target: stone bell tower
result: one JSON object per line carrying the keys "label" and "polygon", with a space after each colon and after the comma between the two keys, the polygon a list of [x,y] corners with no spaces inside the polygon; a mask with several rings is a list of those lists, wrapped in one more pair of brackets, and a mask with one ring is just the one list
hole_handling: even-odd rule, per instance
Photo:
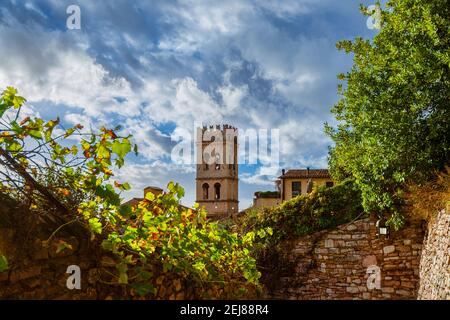
{"label": "stone bell tower", "polygon": [[208,217],[219,219],[236,215],[238,212],[238,154],[237,129],[228,125],[217,125],[208,127],[197,128],[197,138],[196,142],[197,154],[196,189],[196,201],[208,211]]}

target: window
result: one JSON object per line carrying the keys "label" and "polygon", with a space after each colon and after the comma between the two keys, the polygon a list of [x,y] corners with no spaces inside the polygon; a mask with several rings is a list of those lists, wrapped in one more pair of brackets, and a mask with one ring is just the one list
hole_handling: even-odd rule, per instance
{"label": "window", "polygon": [[333,187],[334,183],[330,181],[326,182],[326,187]]}
{"label": "window", "polygon": [[202,186],[203,194],[203,199],[206,199],[204,200],[208,199],[209,187],[210,186],[206,183],[205,182]]}
{"label": "window", "polygon": [[301,194],[301,182],[299,181],[295,181],[293,182],[292,183],[292,197],[295,197]]}
{"label": "window", "polygon": [[216,183],[214,186],[215,194],[215,199],[220,199],[220,190],[221,186],[220,183]]}
{"label": "window", "polygon": [[204,164],[204,169],[205,171],[209,170],[209,165],[208,164]]}

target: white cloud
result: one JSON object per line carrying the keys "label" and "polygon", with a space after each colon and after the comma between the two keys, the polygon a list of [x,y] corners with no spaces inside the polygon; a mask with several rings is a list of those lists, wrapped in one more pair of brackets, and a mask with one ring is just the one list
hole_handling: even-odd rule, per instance
{"label": "white cloud", "polygon": [[[0,87],[11,85],[20,89],[20,93],[25,96],[31,101],[51,101],[56,104],[63,104],[82,109],[90,116],[98,116],[104,113],[112,112],[129,115],[138,114],[139,106],[129,82],[125,79],[112,77],[106,69],[89,56],[86,50],[88,46],[88,40],[82,37],[73,36],[57,31],[47,31],[36,25],[23,25],[12,19],[11,26],[0,24],[0,45],[2,49],[2,55],[9,58],[0,64]],[[128,99],[125,105],[113,99],[118,96]]]}
{"label": "white cloud", "polygon": [[262,186],[266,187],[270,186],[274,187],[275,181],[279,175],[280,170],[278,166],[260,166],[253,174],[247,173],[242,173],[239,177],[242,182],[246,184],[253,185]]}
{"label": "white cloud", "polygon": [[169,181],[179,182],[185,189],[187,195],[182,201],[183,204],[190,206],[195,202],[195,168],[192,166],[180,166],[159,161],[155,161],[151,163],[140,164],[128,162],[120,169],[117,171],[117,175],[114,178],[122,183],[125,182],[129,182],[133,188],[129,191],[124,193],[123,196],[126,200],[133,197],[142,197],[143,189],[148,186],[155,186],[165,189]]}
{"label": "white cloud", "polygon": [[144,98],[151,103],[144,109],[144,115],[158,123],[173,122],[184,128],[192,128],[195,122],[206,122],[219,123],[223,120],[221,106],[214,101],[208,93],[199,88],[196,81],[189,77],[179,79],[174,79],[168,83],[159,81],[155,79],[148,81],[147,86],[141,91]]}
{"label": "white cloud", "polygon": [[131,119],[131,118],[126,120],[123,130],[133,135],[133,142],[137,144],[139,148],[139,152],[145,159],[150,160],[155,160],[160,158],[164,155],[168,155],[170,152],[170,136],[162,133],[152,125],[149,121],[145,120]]}
{"label": "white cloud", "polygon": [[235,112],[237,108],[239,108],[241,104],[241,100],[248,94],[248,86],[246,85],[236,87],[230,84],[228,84],[216,89],[221,96],[227,113]]}
{"label": "white cloud", "polygon": [[[40,113],[39,112],[33,105],[29,103],[25,103],[20,110],[18,121],[19,122],[27,117],[40,117]],[[11,108],[7,110],[3,116],[10,120],[14,120],[17,114],[18,110],[13,108]]]}
{"label": "white cloud", "polygon": [[249,2],[243,1],[223,1],[219,2],[210,0],[182,0],[177,3],[177,5],[166,8],[166,18],[169,22],[178,24],[179,26],[176,34],[165,37],[160,41],[159,48],[161,49],[187,53],[195,51],[199,49],[207,43],[221,38],[225,36],[231,36],[242,31],[245,26],[246,17],[251,16],[254,8]]}

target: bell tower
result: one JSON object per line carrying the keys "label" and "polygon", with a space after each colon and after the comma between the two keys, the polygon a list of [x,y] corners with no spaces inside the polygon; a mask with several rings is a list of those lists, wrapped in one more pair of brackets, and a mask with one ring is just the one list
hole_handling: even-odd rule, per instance
{"label": "bell tower", "polygon": [[197,150],[196,187],[196,202],[205,207],[209,217],[218,219],[226,217],[235,216],[238,212],[238,154],[237,129],[226,124],[222,126],[218,125],[206,127],[197,128],[196,146]]}

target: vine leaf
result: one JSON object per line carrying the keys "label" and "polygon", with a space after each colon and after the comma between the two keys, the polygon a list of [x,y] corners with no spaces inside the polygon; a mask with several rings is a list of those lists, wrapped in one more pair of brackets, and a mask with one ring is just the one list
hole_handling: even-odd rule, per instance
{"label": "vine leaf", "polygon": [[63,240],[59,240],[58,244],[57,245],[56,252],[57,254],[63,251],[68,248],[68,249],[72,250],[73,249],[72,245]]}
{"label": "vine leaf", "polygon": [[7,259],[4,255],[0,254],[0,272],[4,272],[5,271],[9,268],[8,264],[8,260]]}

